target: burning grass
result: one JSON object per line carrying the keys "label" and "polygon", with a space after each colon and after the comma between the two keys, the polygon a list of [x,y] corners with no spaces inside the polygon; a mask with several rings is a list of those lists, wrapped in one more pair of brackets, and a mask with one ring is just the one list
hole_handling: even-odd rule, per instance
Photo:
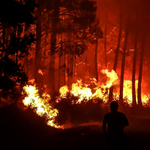
{"label": "burning grass", "polygon": [[85,99],[85,103],[83,100],[79,105],[79,103],[74,105],[71,103],[76,103],[77,99],[78,101],[77,97],[73,97],[69,96],[67,98],[63,98],[60,102],[56,104],[56,107],[59,111],[59,113],[57,117],[55,118],[58,120],[59,124],[64,125],[64,128],[72,127],[77,126],[82,124],[91,122],[92,121],[97,122],[101,120],[102,120],[103,114],[106,112],[108,112],[108,108],[107,105],[104,104],[102,100],[98,99],[91,101],[93,100],[87,101]]}

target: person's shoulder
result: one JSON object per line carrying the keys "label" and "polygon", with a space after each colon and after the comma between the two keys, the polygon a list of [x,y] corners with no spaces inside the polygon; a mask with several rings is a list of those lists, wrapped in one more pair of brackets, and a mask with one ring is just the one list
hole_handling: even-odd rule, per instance
{"label": "person's shoulder", "polygon": [[119,114],[124,115],[124,113],[117,111]]}
{"label": "person's shoulder", "polygon": [[104,117],[107,117],[111,115],[111,112],[107,113]]}
{"label": "person's shoulder", "polygon": [[125,114],[121,112],[119,112],[117,113],[121,116],[125,116]]}

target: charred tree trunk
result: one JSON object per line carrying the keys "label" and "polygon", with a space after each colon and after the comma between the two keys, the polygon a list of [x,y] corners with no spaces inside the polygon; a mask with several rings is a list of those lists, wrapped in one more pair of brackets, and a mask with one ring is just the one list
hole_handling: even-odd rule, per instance
{"label": "charred tree trunk", "polygon": [[98,80],[98,67],[97,56],[98,44],[98,39],[96,39],[96,43],[95,54],[95,67],[96,77],[97,82]]}
{"label": "charred tree trunk", "polygon": [[63,75],[64,85],[66,85],[66,52],[64,52],[63,67]]}
{"label": "charred tree trunk", "polygon": [[138,84],[138,106],[141,107],[142,105],[141,91],[142,77],[142,75],[143,63],[144,57],[145,43],[145,34],[142,40],[141,56],[140,59],[139,71]]}
{"label": "charred tree trunk", "polygon": [[[71,81],[74,81],[73,80],[73,73],[74,69],[73,71],[74,65],[74,58],[72,53],[71,58]],[[71,83],[72,83],[73,82],[71,82]]]}
{"label": "charred tree trunk", "polygon": [[135,37],[134,50],[133,59],[133,63],[132,78],[132,106],[135,107],[136,105],[136,92],[135,81],[136,67],[136,63],[137,51],[137,47],[138,33],[138,13],[137,15],[136,22]]}
{"label": "charred tree trunk", "polygon": [[50,89],[50,93],[52,100],[53,101],[55,97],[55,52],[56,42],[57,30],[57,26],[59,19],[59,4],[60,0],[55,0],[55,2],[53,4],[53,8],[54,8],[52,13],[51,24],[51,52],[50,57],[49,72],[49,79]]}
{"label": "charred tree trunk", "polygon": [[106,16],[105,29],[104,40],[104,44],[105,58],[105,66],[107,69],[107,46],[106,48],[107,44],[107,27],[108,15],[108,11],[106,9]]}
{"label": "charred tree trunk", "polygon": [[71,83],[72,77],[71,73],[72,75],[72,64],[71,66],[72,62],[72,58],[71,60],[72,54],[71,55],[72,51],[71,46],[72,42],[71,39],[72,41],[71,37],[71,33],[69,31],[68,35],[69,47],[70,54],[68,51],[69,54],[67,54],[67,69],[68,83],[67,81],[68,85],[67,83],[68,87],[69,87]]}
{"label": "charred tree trunk", "polygon": [[[0,36],[1,40],[2,41],[0,41],[2,45],[2,49],[0,49],[0,58],[1,60],[4,56],[5,47],[6,41],[6,29],[5,22],[2,27],[3,27],[2,36],[1,38]],[[2,95],[1,91],[0,94],[0,100],[1,102]],[[0,78],[2,76],[2,72],[0,72]],[[0,46],[1,46],[1,45],[0,44]]]}
{"label": "charred tree trunk", "polygon": [[6,25],[4,23],[3,28],[3,37],[2,42],[3,40],[2,44],[3,42],[2,47],[3,47],[2,51],[1,55],[2,53],[2,57],[4,57],[4,53],[6,44]]}
{"label": "charred tree trunk", "polygon": [[41,55],[41,8],[39,7],[37,11],[37,18],[38,16],[36,23],[36,44],[35,59],[35,72],[34,70],[35,81],[40,91],[42,87],[42,81],[41,83],[42,79],[42,75],[38,73],[39,69],[42,69],[42,65],[41,60],[42,62]]}
{"label": "charred tree trunk", "polygon": [[[119,32],[117,45],[115,57],[114,63],[113,70],[116,72],[118,61],[119,52],[120,48],[121,37],[122,29],[122,10],[120,5],[120,19]],[[113,85],[110,89],[109,96],[109,102],[111,102],[113,98]]]}
{"label": "charred tree trunk", "polygon": [[[0,45],[2,48],[1,50],[0,48],[0,60],[2,58],[3,54],[3,46]],[[3,43],[3,36],[0,37],[0,42]]]}
{"label": "charred tree trunk", "polygon": [[[61,54],[59,54],[59,69],[58,69],[58,87],[60,89],[61,86],[61,58],[62,58]],[[61,53],[61,52],[60,52]]]}
{"label": "charred tree trunk", "polygon": [[[28,55],[30,54],[26,54],[25,59],[25,63],[27,67],[25,68],[27,68],[26,71],[27,77],[29,74],[29,66]],[[24,35],[28,32],[28,28],[29,28],[27,24],[25,22],[25,26]]]}
{"label": "charred tree trunk", "polygon": [[76,56],[74,57],[73,66],[73,80],[76,80],[76,73],[77,75],[76,68]]}
{"label": "charred tree trunk", "polygon": [[70,54],[67,54],[67,85],[69,88],[70,78],[70,62],[71,64],[70,59]]}
{"label": "charred tree trunk", "polygon": [[122,61],[121,70],[120,85],[120,92],[119,99],[122,104],[123,102],[123,91],[124,79],[124,75],[125,61],[126,56],[127,42],[129,32],[129,28],[130,14],[128,14],[127,22],[126,26],[125,35],[124,45],[123,54]]}
{"label": "charred tree trunk", "polygon": [[61,36],[61,49],[59,51],[59,62],[58,75],[58,89],[60,89],[61,85],[61,65],[62,51],[62,33]]}

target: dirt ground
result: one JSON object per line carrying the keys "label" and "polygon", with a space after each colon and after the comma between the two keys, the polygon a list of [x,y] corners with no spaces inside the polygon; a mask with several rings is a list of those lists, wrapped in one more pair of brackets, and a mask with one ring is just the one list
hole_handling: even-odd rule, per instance
{"label": "dirt ground", "polygon": [[[26,150],[24,149],[33,150],[61,150],[65,149],[66,150],[85,150],[89,148],[93,150],[97,150],[98,149],[103,150],[107,150],[108,146],[107,145],[107,139],[104,135],[102,129],[102,119],[100,122],[87,124],[64,130],[56,129],[50,127],[46,125],[44,120],[31,111],[33,110],[25,111],[14,108],[10,108],[0,109],[0,122],[1,122],[0,126],[1,146],[3,150]],[[129,126],[125,128],[125,134],[129,136],[130,139],[128,145],[123,149],[130,150],[150,150],[150,117],[146,116],[139,117],[131,116],[127,116],[129,121]]]}

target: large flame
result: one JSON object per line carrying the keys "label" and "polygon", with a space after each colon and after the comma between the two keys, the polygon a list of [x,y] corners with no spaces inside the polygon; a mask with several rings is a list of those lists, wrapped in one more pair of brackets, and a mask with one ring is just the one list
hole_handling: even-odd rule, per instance
{"label": "large flame", "polygon": [[105,75],[109,78],[108,79],[105,85],[102,85],[103,87],[110,88],[110,87],[119,83],[118,80],[118,76],[114,70],[108,71],[108,69],[107,69],[100,71],[104,74],[107,74]]}
{"label": "large flame", "polygon": [[72,94],[75,96],[79,97],[78,101],[75,103],[80,103],[84,100],[90,100],[92,98],[92,94],[91,89],[87,87],[88,85],[89,84],[84,84],[83,86],[82,81],[83,80],[77,80],[77,83],[73,83],[72,86],[72,88],[70,92]]}
{"label": "large flame", "polygon": [[[114,70],[109,71],[106,69],[104,70],[100,71],[107,76],[107,80],[105,84],[101,84],[97,82],[95,78],[91,79],[91,83],[89,84],[82,83],[82,80],[77,80],[77,82],[72,84],[72,87],[70,91],[69,91],[67,86],[66,85],[60,88],[59,93],[60,91],[60,97],[62,98],[66,98],[68,92],[74,96],[78,97],[78,101],[75,104],[80,103],[84,101],[84,102],[97,98],[101,99],[105,103],[109,102],[108,101],[108,96],[110,87],[119,84],[119,80],[118,76]],[[132,106],[132,81],[128,80],[124,80],[123,95],[124,102],[128,104],[130,106]],[[149,96],[146,95],[142,93],[142,102],[143,106],[145,106],[149,104]],[[136,83],[135,89],[136,93],[136,103],[138,104],[137,90],[138,88],[138,82],[136,79],[135,83]],[[119,91],[113,93],[113,96],[116,101],[117,100],[119,99]],[[90,84],[94,84],[95,86],[92,90],[90,87]],[[93,91],[95,92],[92,92]]]}
{"label": "large flame", "polygon": [[[132,104],[132,81],[128,80],[125,80],[124,83],[123,97],[124,101],[125,99],[127,103],[131,106]],[[149,97],[146,95],[142,93],[141,98],[142,96],[142,105],[144,106],[148,104],[149,102]],[[138,86],[138,80],[136,80],[135,83],[136,99],[136,103],[138,104],[138,98],[137,94]]]}
{"label": "large flame", "polygon": [[[67,86],[66,85],[60,88],[59,93],[60,91],[60,97],[65,98],[66,98],[68,92],[74,96],[78,97],[78,101],[75,103],[81,103],[83,100],[84,102],[97,98],[102,99],[104,103],[108,102],[108,98],[109,88],[114,85],[117,84],[118,84],[118,77],[114,70],[110,71],[109,71],[106,69],[101,71],[104,75],[105,73],[108,78],[105,84],[101,84],[97,82],[95,78],[92,78],[88,84],[86,83],[82,83],[82,80],[77,80],[77,83],[73,83],[72,86],[71,90],[69,91]],[[90,88],[91,84],[94,84],[94,88],[92,89]],[[93,91],[95,92],[92,92]]]}
{"label": "large flame", "polygon": [[23,86],[25,87],[23,88],[27,95],[24,99],[23,101],[24,105],[29,107],[33,109],[34,109],[34,110],[38,115],[42,117],[46,117],[47,123],[47,125],[57,128],[60,128],[60,126],[55,124],[55,117],[57,116],[58,112],[58,110],[57,109],[53,109],[49,102],[50,102],[50,98],[51,99],[49,94],[44,93],[42,96],[42,98],[39,96],[38,89],[35,88],[37,87],[30,85],[25,85],[27,86]]}

